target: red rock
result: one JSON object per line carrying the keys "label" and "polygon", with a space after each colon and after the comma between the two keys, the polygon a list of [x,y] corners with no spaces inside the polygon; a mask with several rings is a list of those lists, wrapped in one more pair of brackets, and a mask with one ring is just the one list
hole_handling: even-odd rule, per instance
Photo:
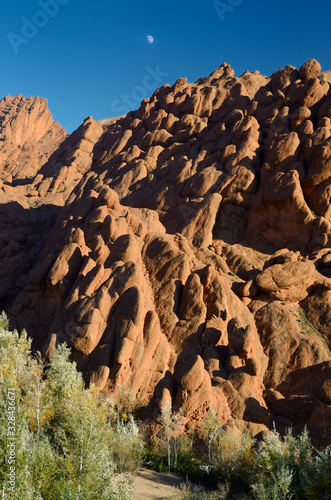
{"label": "red rock", "polygon": [[321,145],[317,147],[312,160],[311,166],[308,172],[304,190],[306,196],[313,209],[318,215],[322,215],[331,220],[330,200],[329,193],[331,188],[330,181],[331,155],[331,139],[329,136]]}
{"label": "red rock", "polygon": [[218,193],[214,193],[201,204],[193,207],[194,212],[185,225],[182,231],[183,235],[192,241],[193,246],[198,248],[207,246],[212,243],[212,238],[213,230],[222,198]]}
{"label": "red rock", "polygon": [[[281,426],[307,424],[315,439],[330,435],[329,413],[330,391],[327,367],[331,355],[313,325],[330,346],[331,222],[329,170],[330,112],[330,90],[328,80],[321,77],[317,61],[309,61],[299,71],[290,65],[268,77],[246,72],[238,78],[226,62],[208,77],[191,84],[180,78],[172,87],[164,85],[126,116],[98,122],[90,117],[69,137],[52,119],[44,100],[6,97],[0,104],[2,146],[0,180],[0,306],[9,311],[14,327],[27,329],[37,349],[49,358],[59,343],[67,342],[72,349],[72,358],[86,378],[106,394],[113,395],[121,386],[141,399],[142,411],[156,419],[165,401],[184,411],[184,424],[198,427],[210,407],[215,409],[223,425],[239,425],[255,434],[268,428],[274,419]],[[267,403],[263,397],[266,386],[268,390]]]}
{"label": "red rock", "polygon": [[[297,320],[301,319],[296,311],[278,301],[268,304],[258,310],[255,315],[255,319],[263,347],[265,352],[269,358],[269,362],[264,381],[266,387],[277,389],[285,381],[287,376],[293,371],[300,369],[326,361],[329,357],[328,352],[317,335],[309,335],[300,329],[304,326]],[[299,394],[296,392],[290,392],[290,394]]]}
{"label": "red rock", "polygon": [[313,263],[297,261],[299,262],[289,262],[282,265],[278,264],[269,267],[256,278],[256,283],[260,289],[271,294],[271,295],[279,300],[287,300],[293,302],[299,302],[308,296],[308,289],[314,281],[314,268]]}
{"label": "red rock", "polygon": [[309,322],[317,329],[324,338],[328,345],[331,346],[331,333],[329,327],[329,323],[331,320],[331,291],[324,287],[316,287],[302,303],[301,305],[305,312]]}
{"label": "red rock", "polygon": [[269,151],[266,159],[268,163],[272,164],[284,162],[285,160],[289,160],[293,161],[299,145],[300,141],[296,133],[292,132],[289,134],[283,134],[272,140],[268,146]]}
{"label": "red rock", "polygon": [[286,92],[286,94],[285,101],[288,106],[294,105],[292,104],[297,104],[304,94],[305,88],[304,82],[300,79],[298,79],[291,83]]}
{"label": "red rock", "polygon": [[65,130],[60,126],[58,122],[54,122],[47,106],[47,99],[33,98],[34,97],[26,98],[21,95],[14,97],[7,96],[0,101],[0,110],[1,128],[0,133],[1,143],[0,158],[1,162],[0,179],[12,182],[10,179],[20,179],[31,178],[35,176],[40,168],[60,145],[64,141],[66,134]]}
{"label": "red rock", "polygon": [[297,80],[298,76],[298,72],[296,68],[290,65],[288,65],[282,69],[275,72],[271,77],[273,91],[279,90],[283,91],[285,89],[289,87],[292,82]]}
{"label": "red rock", "polygon": [[311,59],[304,63],[301,67],[299,71],[300,78],[304,79],[305,78],[313,78],[317,76],[321,71],[321,66],[316,59]]}
{"label": "red rock", "polygon": [[293,130],[296,130],[301,123],[306,120],[311,116],[311,112],[306,106],[302,106],[302,107],[297,108],[292,115],[291,122],[291,126]]}
{"label": "red rock", "polygon": [[314,131],[314,127],[312,121],[310,120],[304,120],[296,129],[296,131],[300,139],[304,136],[308,135],[312,135]]}
{"label": "red rock", "polygon": [[318,103],[322,101],[327,94],[329,89],[329,84],[326,82],[322,82],[317,78],[310,78],[304,81],[304,93],[301,99],[302,106],[311,107]]}
{"label": "red rock", "polygon": [[271,389],[267,390],[267,400],[273,410],[287,420],[287,421],[296,423],[302,423],[307,422],[310,418],[315,405],[313,397],[300,395],[290,396],[287,398],[283,398],[280,393]]}

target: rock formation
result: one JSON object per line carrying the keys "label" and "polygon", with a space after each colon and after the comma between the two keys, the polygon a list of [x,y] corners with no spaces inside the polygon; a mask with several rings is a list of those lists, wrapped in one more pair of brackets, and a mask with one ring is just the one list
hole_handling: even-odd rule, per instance
{"label": "rock formation", "polygon": [[124,386],[138,403],[143,417],[156,419],[165,401],[170,401],[175,411],[182,407],[187,425],[199,426],[208,408],[213,407],[224,424],[242,425],[254,435],[274,424],[282,431],[290,424],[298,432],[307,424],[316,445],[331,442],[331,272],[331,87],[318,62],[311,59],[298,70],[290,65],[266,77],[255,71],[236,78],[232,69],[225,63],[208,77],[191,84],[181,77],[173,86],[164,85],[142,102],[140,108],[121,118],[96,122],[90,117],[69,137],[51,118],[44,99],[6,96],[0,103],[2,147],[0,245],[0,302],[17,328],[26,328],[36,348],[49,358],[58,344],[65,342],[72,348],[72,357],[88,382],[110,396]]}

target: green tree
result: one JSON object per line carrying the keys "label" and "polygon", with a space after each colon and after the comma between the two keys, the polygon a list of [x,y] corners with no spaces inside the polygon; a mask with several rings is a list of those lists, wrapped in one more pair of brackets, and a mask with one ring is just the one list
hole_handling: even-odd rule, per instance
{"label": "green tree", "polygon": [[175,413],[172,410],[171,404],[168,400],[165,405],[162,407],[161,412],[160,421],[162,425],[164,437],[166,442],[168,461],[168,467],[170,470],[172,463],[171,464],[172,449],[174,458],[173,466],[175,469],[177,465],[178,453],[178,439],[183,430],[183,426],[181,416],[181,412]]}
{"label": "green tree", "polygon": [[[114,403],[99,394],[94,387],[85,389],[82,377],[77,371],[75,364],[69,361],[70,350],[64,345],[60,346],[53,355],[49,365],[46,370],[40,356],[31,356],[31,343],[24,330],[20,336],[17,331],[9,332],[7,319],[4,314],[0,318],[0,490],[2,494],[2,500],[17,499],[32,500],[93,500],[97,498],[101,500],[127,500],[133,497],[132,480],[127,472],[134,469],[139,462],[142,449],[142,443],[138,428],[131,416],[127,424],[118,422],[114,415]],[[11,465],[9,461],[11,438],[8,428],[8,406],[15,415],[14,437],[15,441],[15,491],[10,491],[8,479]],[[9,394],[14,395],[15,404],[8,403]],[[123,452],[119,454],[117,445],[120,440]]]}
{"label": "green tree", "polygon": [[216,444],[216,440],[220,429],[220,423],[215,411],[213,408],[210,408],[203,421],[203,427],[202,425],[204,437],[206,441],[208,449],[208,459],[210,465],[211,463],[211,454],[212,446]]}

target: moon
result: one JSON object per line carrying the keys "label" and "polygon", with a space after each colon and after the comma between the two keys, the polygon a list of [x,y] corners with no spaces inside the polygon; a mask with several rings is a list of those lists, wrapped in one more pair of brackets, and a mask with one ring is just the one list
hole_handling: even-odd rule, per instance
{"label": "moon", "polygon": [[148,43],[153,44],[154,42],[154,37],[150,35],[148,35],[147,38]]}

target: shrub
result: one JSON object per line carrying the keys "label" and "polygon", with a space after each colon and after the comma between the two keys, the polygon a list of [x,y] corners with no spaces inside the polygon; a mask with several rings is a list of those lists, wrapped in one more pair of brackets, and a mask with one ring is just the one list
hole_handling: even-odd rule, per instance
{"label": "shrub", "polygon": [[317,452],[317,453],[309,467],[301,472],[301,481],[302,489],[306,498],[309,500],[313,500],[317,498],[323,500],[331,500],[331,446],[327,446],[324,450]]}
{"label": "shrub", "polygon": [[161,415],[160,420],[162,425],[163,431],[163,436],[165,440],[167,450],[168,464],[168,468],[170,471],[172,464],[172,458],[173,460],[173,467],[175,470],[177,466],[178,454],[179,437],[183,430],[183,425],[182,425],[180,412],[178,413],[173,413],[170,402],[167,402],[161,410]]}
{"label": "shrub", "polygon": [[249,482],[254,468],[254,459],[253,450],[254,440],[245,432],[239,429],[224,429],[220,424],[215,412],[212,408],[207,414],[203,423],[203,429],[208,451],[208,461],[213,467],[218,479],[222,484],[228,481],[238,489],[248,490],[249,486]]}
{"label": "shrub", "polygon": [[[127,472],[136,468],[139,464],[142,451],[142,442],[137,425],[130,416],[126,424],[114,417],[114,404],[97,393],[96,388],[85,389],[82,377],[77,371],[74,363],[69,362],[70,350],[64,345],[60,346],[53,355],[50,363],[46,370],[40,357],[33,357],[31,353],[31,342],[24,331],[20,336],[17,332],[9,332],[7,318],[2,314],[0,321],[0,485],[2,492],[2,499],[48,500],[60,498],[64,500],[92,500],[96,498],[103,500],[127,500],[133,497],[133,488],[131,479]],[[8,488],[9,461],[7,448],[11,441],[8,432],[8,389],[15,392],[15,465],[16,485],[14,494]]]}
{"label": "shrub", "polygon": [[117,467],[117,470],[121,472],[128,471],[135,471],[141,464],[143,449],[143,445],[138,426],[131,415],[130,415],[127,422],[121,420],[117,423],[114,435],[114,439],[116,443],[116,447],[114,447],[114,461]]}
{"label": "shrub", "polygon": [[306,477],[314,463],[313,456],[314,450],[310,442],[306,428],[298,438],[294,438],[290,429],[282,440],[280,436],[275,430],[267,436],[260,451],[256,454],[257,470],[257,475],[256,484],[253,488],[255,498],[259,500],[268,499],[272,500],[275,499],[305,498],[303,488],[303,477]]}

